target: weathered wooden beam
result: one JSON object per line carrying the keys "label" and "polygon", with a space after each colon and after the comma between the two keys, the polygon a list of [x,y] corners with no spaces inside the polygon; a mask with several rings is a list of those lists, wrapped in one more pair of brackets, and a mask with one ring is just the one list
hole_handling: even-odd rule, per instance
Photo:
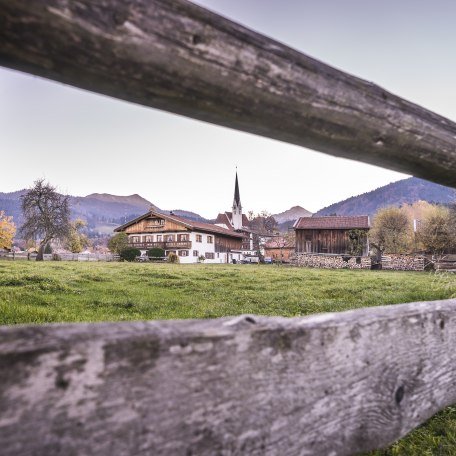
{"label": "weathered wooden beam", "polygon": [[184,0],[105,0],[101,1],[35,0],[0,0],[0,64],[93,91],[217,124],[303,146],[334,155],[377,165],[411,174],[451,186],[456,186],[456,124],[451,121],[396,96],[373,84],[344,73],[273,40],[230,21]]}
{"label": "weathered wooden beam", "polygon": [[456,299],[426,303],[416,303],[289,319],[247,316],[210,320],[0,327],[0,447],[2,456],[23,454],[44,455],[124,455],[143,454],[164,455],[263,454],[292,455],[348,455],[384,446],[404,435],[443,407],[456,402]]}

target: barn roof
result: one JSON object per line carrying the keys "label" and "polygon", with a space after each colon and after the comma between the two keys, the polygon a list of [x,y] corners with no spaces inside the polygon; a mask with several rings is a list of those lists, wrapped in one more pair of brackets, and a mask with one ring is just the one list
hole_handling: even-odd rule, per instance
{"label": "barn roof", "polygon": [[360,216],[332,216],[310,217],[300,217],[295,223],[293,227],[295,229],[369,229],[370,225],[369,216],[365,215]]}

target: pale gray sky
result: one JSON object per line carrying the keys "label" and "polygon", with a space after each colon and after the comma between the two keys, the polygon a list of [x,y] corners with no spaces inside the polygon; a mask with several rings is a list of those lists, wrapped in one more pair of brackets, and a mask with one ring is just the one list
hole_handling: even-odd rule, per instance
{"label": "pale gray sky", "polygon": [[[124,195],[138,193],[162,208],[184,208],[210,218],[231,206],[236,164],[238,168],[243,208],[279,212],[297,204],[313,211],[344,198],[365,192],[405,176],[371,166],[332,157],[297,147],[131,104],[5,69],[0,69],[0,154],[3,164],[0,191],[11,191],[30,186],[37,177],[45,177],[62,191],[75,195],[103,192]],[[446,1],[394,0],[331,0],[199,0],[198,3],[338,68],[381,85],[388,90],[449,118],[456,119],[456,26],[456,2]]]}

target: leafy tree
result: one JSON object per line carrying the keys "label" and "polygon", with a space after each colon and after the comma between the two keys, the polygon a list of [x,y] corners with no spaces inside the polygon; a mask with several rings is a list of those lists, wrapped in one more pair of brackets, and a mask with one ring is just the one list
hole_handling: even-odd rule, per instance
{"label": "leafy tree", "polygon": [[366,241],[367,235],[364,230],[357,229],[353,229],[348,232],[348,252],[350,255],[359,256],[363,254],[364,248]]}
{"label": "leafy tree", "polygon": [[121,252],[128,247],[128,235],[124,232],[119,232],[110,238],[107,245],[108,245],[109,250],[112,252],[120,255]]}
{"label": "leafy tree", "polygon": [[26,240],[31,240],[38,239],[39,243],[38,254],[36,260],[42,262],[44,249],[46,245],[55,239],[65,239],[68,235],[70,228],[70,219],[69,196],[57,193],[56,188],[45,182],[44,179],[38,179],[34,184],[22,197],[21,205],[23,214],[25,221],[20,230]]}
{"label": "leafy tree", "polygon": [[65,243],[65,247],[73,253],[79,253],[89,246],[90,242],[88,238],[85,234],[81,233],[81,230],[86,227],[87,223],[81,219],[76,219],[75,221],[70,223],[69,233]]}
{"label": "leafy tree", "polygon": [[451,243],[453,247],[453,249],[456,249],[456,203],[454,203],[449,206],[449,217],[450,225],[451,239],[452,239]]}
{"label": "leafy tree", "polygon": [[13,217],[6,215],[4,211],[0,211],[0,249],[10,249],[16,232],[16,228],[13,222]]}
{"label": "leafy tree", "polygon": [[386,253],[407,253],[411,248],[413,235],[412,222],[406,212],[396,207],[388,207],[378,210],[375,216],[369,235],[372,246],[377,249],[379,255]]}
{"label": "leafy tree", "polygon": [[136,258],[137,257],[141,255],[141,253],[139,249],[132,247],[128,247],[123,249],[120,253],[120,258],[125,261],[131,262],[135,260]]}
{"label": "leafy tree", "polygon": [[435,255],[442,255],[453,246],[454,242],[451,221],[450,210],[442,206],[431,206],[426,212],[421,222],[417,231],[417,240],[426,251]]}
{"label": "leafy tree", "polygon": [[165,257],[165,250],[164,250],[160,248],[152,248],[147,251],[147,255],[150,257],[155,258],[161,258]]}

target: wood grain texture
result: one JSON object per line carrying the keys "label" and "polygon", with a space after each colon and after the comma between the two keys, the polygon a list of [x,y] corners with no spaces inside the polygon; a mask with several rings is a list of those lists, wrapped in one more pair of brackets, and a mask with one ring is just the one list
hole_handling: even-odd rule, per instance
{"label": "wood grain texture", "polygon": [[402,436],[445,406],[456,402],[456,303],[455,299],[428,303],[416,303],[289,319],[246,316],[209,320],[0,327],[0,447],[3,456],[32,454],[37,455],[221,455],[241,454],[258,455],[347,455],[384,446]]}
{"label": "wood grain texture", "polygon": [[275,41],[183,0],[35,0],[0,0],[0,64],[6,66],[107,95],[310,148],[337,156],[353,159],[401,171],[447,185],[456,186],[456,124],[451,121],[396,96],[375,85],[342,72]]}

